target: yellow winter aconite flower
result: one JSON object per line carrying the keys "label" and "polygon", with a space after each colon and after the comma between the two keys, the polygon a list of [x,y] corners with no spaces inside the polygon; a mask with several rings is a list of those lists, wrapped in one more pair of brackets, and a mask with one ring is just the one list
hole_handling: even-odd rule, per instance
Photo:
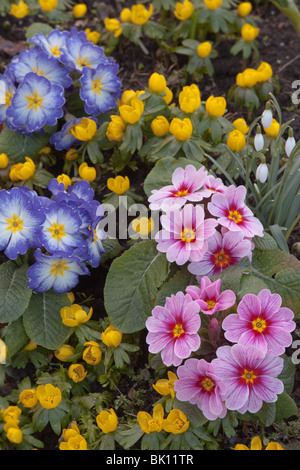
{"label": "yellow winter aconite flower", "polygon": [[184,432],[189,428],[189,424],[190,424],[185,414],[178,409],[172,409],[170,413],[168,414],[167,418],[163,420],[163,430],[164,430],[173,434],[179,434]]}
{"label": "yellow winter aconite flower", "polygon": [[87,11],[87,5],[83,3],[82,3],[75,5],[73,8],[73,14],[74,18],[80,18],[86,15]]}
{"label": "yellow winter aconite flower", "polygon": [[270,79],[273,75],[273,71],[271,65],[266,62],[262,62],[257,69],[257,74],[259,83],[260,82],[264,82]]}
{"label": "yellow winter aconite flower", "polygon": [[28,157],[25,157],[25,163],[18,163],[12,166],[9,175],[11,181],[19,181],[23,180],[24,181],[29,179],[34,175],[36,166],[32,159]]}
{"label": "yellow winter aconite flower", "polygon": [[162,429],[164,417],[164,410],[161,404],[158,404],[154,407],[153,412],[153,416],[151,416],[148,412],[142,411],[138,412],[137,417],[138,422],[141,428],[146,434],[150,434],[152,432],[160,432]]}
{"label": "yellow winter aconite flower", "polygon": [[204,2],[206,6],[209,10],[215,10],[220,7],[222,6],[223,0],[204,0]]}
{"label": "yellow winter aconite flower", "polygon": [[102,352],[98,343],[94,341],[90,341],[83,344],[87,347],[86,348],[83,352],[83,360],[89,364],[92,365],[96,365],[100,363],[102,356]]}
{"label": "yellow winter aconite flower", "polygon": [[151,123],[151,129],[155,136],[160,137],[162,137],[169,133],[169,123],[165,116],[161,115],[153,119]]}
{"label": "yellow winter aconite flower", "polygon": [[245,135],[248,133],[249,128],[244,118],[237,118],[233,123],[234,127]]}
{"label": "yellow winter aconite flower", "polygon": [[7,355],[7,347],[3,340],[1,338],[0,340],[0,364],[5,364],[6,359]]}
{"label": "yellow winter aconite flower", "polygon": [[163,98],[166,103],[166,104],[170,104],[173,98],[173,93],[167,86],[164,91],[164,95]]}
{"label": "yellow winter aconite flower", "polygon": [[120,18],[122,22],[131,22],[132,14],[131,10],[128,8],[123,8],[121,12],[120,13]]}
{"label": "yellow winter aconite flower", "polygon": [[130,104],[123,104],[119,107],[119,111],[122,118],[124,122],[130,124],[134,124],[139,121],[144,111],[144,103],[139,98],[135,97],[130,100]]}
{"label": "yellow winter aconite flower", "polygon": [[93,311],[92,306],[87,314],[80,305],[76,304],[73,304],[70,306],[63,307],[60,311],[60,313],[62,320],[63,324],[70,327],[74,327],[78,326],[78,325],[86,322],[91,318]]}
{"label": "yellow winter aconite flower", "polygon": [[70,451],[77,450],[83,450],[83,451],[87,450],[87,442],[83,436],[79,434],[73,437],[72,437],[66,441],[60,443],[59,445],[59,449],[62,450],[72,450]]}
{"label": "yellow winter aconite flower", "polygon": [[249,87],[249,88],[253,87],[257,84],[259,77],[258,71],[252,68],[247,68],[242,72],[236,75],[236,84],[241,87]]}
{"label": "yellow winter aconite flower", "polygon": [[68,428],[63,429],[62,434],[64,441],[68,441],[71,437],[76,437],[74,436],[80,435],[80,431],[76,423],[72,422],[69,426]]}
{"label": "yellow winter aconite flower", "polygon": [[65,157],[67,161],[73,161],[77,159],[79,155],[77,152],[77,150],[73,148],[70,148],[66,153]]}
{"label": "yellow winter aconite flower", "polygon": [[278,121],[277,120],[273,118],[272,123],[270,126],[271,127],[265,128],[264,126],[264,130],[269,137],[276,138],[278,134],[280,129],[280,125]]}
{"label": "yellow winter aconite flower", "polygon": [[29,11],[29,9],[27,5],[24,1],[20,0],[18,4],[12,4],[11,8],[9,13],[19,19],[21,19],[28,15]]}
{"label": "yellow winter aconite flower", "polygon": [[72,346],[67,344],[63,344],[59,349],[54,351],[54,354],[57,359],[61,361],[66,361],[67,359],[75,354],[75,350]]}
{"label": "yellow winter aconite flower", "polygon": [[254,40],[258,35],[259,33],[259,29],[255,27],[250,24],[246,24],[242,26],[241,30],[241,34],[244,40],[248,42],[250,42]]}
{"label": "yellow winter aconite flower", "polygon": [[131,20],[134,24],[138,25],[142,25],[146,23],[152,15],[153,13],[153,6],[151,3],[148,11],[143,4],[137,4],[132,6],[131,11]]}
{"label": "yellow winter aconite flower", "polygon": [[116,430],[118,423],[118,418],[114,410],[112,408],[108,411],[104,410],[99,413],[96,418],[96,422],[98,427],[102,430],[103,433],[107,434]]}
{"label": "yellow winter aconite flower", "polygon": [[164,396],[171,395],[172,400],[173,399],[175,398],[175,394],[174,385],[177,379],[178,379],[176,375],[172,371],[168,371],[168,379],[159,379],[156,383],[152,385],[154,389],[155,390],[160,394]]}
{"label": "yellow winter aconite flower", "polygon": [[190,18],[194,11],[194,6],[192,2],[188,0],[184,0],[181,4],[181,2],[176,3],[174,13],[175,17],[180,20],[183,21],[189,18]]}
{"label": "yellow winter aconite flower", "polygon": [[119,101],[119,106],[124,105],[130,105],[133,98],[138,98],[138,96],[145,92],[143,91],[135,91],[131,89],[129,90],[125,90],[122,94],[121,98]]}
{"label": "yellow winter aconite flower", "polygon": [[4,169],[8,166],[9,160],[6,154],[5,153],[1,153],[0,156],[0,169]]}
{"label": "yellow winter aconite flower", "polygon": [[155,72],[150,76],[149,81],[149,87],[152,92],[157,93],[163,93],[166,87],[166,80],[164,76]]}
{"label": "yellow winter aconite flower", "polygon": [[225,98],[223,97],[214,97],[212,94],[206,101],[206,110],[210,116],[217,117],[221,117],[225,114],[227,104]]}
{"label": "yellow winter aconite flower", "polygon": [[182,90],[179,95],[179,101],[180,109],[184,112],[188,113],[192,113],[195,111],[200,107],[201,103],[201,98],[200,91],[197,85],[193,84],[189,86],[184,86]]}
{"label": "yellow winter aconite flower", "polygon": [[228,136],[227,143],[228,147],[233,151],[239,152],[240,151],[244,148],[246,144],[246,140],[244,134],[240,131],[238,129],[234,129],[236,130],[231,131]]}
{"label": "yellow winter aconite flower", "polygon": [[182,120],[178,118],[173,118],[170,124],[170,133],[177,139],[181,141],[185,141],[189,139],[191,136],[193,131],[193,127],[190,119],[189,118],[185,118]]}
{"label": "yellow winter aconite flower", "polygon": [[110,347],[118,347],[122,340],[122,335],[121,331],[120,331],[112,325],[110,325],[110,326],[106,328],[104,332],[102,332],[101,337],[102,342],[107,346]]}
{"label": "yellow winter aconite flower", "polygon": [[72,186],[72,184],[71,180],[69,176],[65,174],[61,174],[56,178],[59,183],[63,183],[65,188],[66,191],[68,187],[68,186]]}
{"label": "yellow winter aconite flower", "polygon": [[[235,450],[241,451],[246,450],[250,450],[255,451],[262,450],[262,443],[261,439],[257,436],[251,440],[250,449],[246,445],[240,444],[235,445]],[[284,450],[282,446],[279,444],[275,442],[270,442],[265,449],[266,450]]]}
{"label": "yellow winter aconite flower", "polygon": [[38,400],[37,394],[35,389],[26,389],[22,391],[19,396],[19,402],[23,404],[23,406],[27,408],[31,408],[35,406],[37,404]]}
{"label": "yellow winter aconite flower", "polygon": [[122,33],[122,29],[121,24],[119,20],[114,18],[105,18],[104,21],[105,28],[109,31],[114,33],[114,37],[116,38],[120,36]]}
{"label": "yellow winter aconite flower", "polygon": [[87,374],[87,372],[82,364],[73,364],[69,367],[68,372],[68,376],[76,383],[80,382],[84,380]]}
{"label": "yellow winter aconite flower", "polygon": [[79,175],[82,179],[86,181],[91,182],[95,180],[97,175],[96,170],[94,167],[90,167],[86,162],[83,162],[79,167],[78,169]]}
{"label": "yellow winter aconite flower", "polygon": [[238,12],[239,17],[244,17],[251,13],[252,9],[252,4],[249,2],[243,2],[238,5],[237,13]]}
{"label": "yellow winter aconite flower", "polygon": [[22,442],[23,438],[23,434],[21,430],[16,426],[11,426],[7,429],[6,434],[6,436],[9,441],[15,444],[19,444]]}
{"label": "yellow winter aconite flower", "polygon": [[128,177],[126,176],[124,177],[119,175],[114,178],[109,178],[107,181],[107,186],[109,190],[115,193],[120,195],[125,193],[130,187],[130,182]]}
{"label": "yellow winter aconite flower", "polygon": [[109,141],[115,141],[120,142],[122,139],[125,133],[126,128],[126,124],[125,123],[121,117],[117,115],[112,115],[110,116],[111,120],[109,124],[106,131],[106,135]]}
{"label": "yellow winter aconite flower", "polygon": [[91,31],[91,29],[86,27],[85,32],[87,36],[87,39],[93,43],[93,44],[97,44],[101,36],[101,34],[99,32],[95,31]]}
{"label": "yellow winter aconite flower", "polygon": [[212,50],[212,46],[210,42],[206,41],[201,43],[200,43],[197,48],[197,53],[199,57],[203,58],[208,57]]}
{"label": "yellow winter aconite flower", "polygon": [[39,0],[39,4],[42,10],[46,12],[50,12],[57,7],[58,1],[59,0]]}
{"label": "yellow winter aconite flower", "polygon": [[29,351],[35,350],[37,348],[37,344],[31,340],[30,340],[28,344],[27,344],[25,348],[24,346],[24,350]]}
{"label": "yellow winter aconite flower", "polygon": [[140,218],[134,219],[132,222],[132,226],[133,230],[143,236],[145,236],[152,232],[154,229],[154,222],[152,218],[142,217]]}
{"label": "yellow winter aconite flower", "polygon": [[82,118],[79,124],[77,124],[71,127],[71,132],[73,136],[77,139],[81,141],[87,141],[91,140],[94,136],[97,130],[97,126],[96,122],[92,119],[86,118]]}
{"label": "yellow winter aconite flower", "polygon": [[57,387],[56,387],[51,384],[48,384],[44,385],[39,385],[36,390],[36,395],[42,407],[46,409],[52,409],[58,406],[62,399],[62,397],[61,390]]}
{"label": "yellow winter aconite flower", "polygon": [[15,424],[19,422],[19,418],[22,412],[20,408],[18,406],[12,405],[10,406],[4,410],[0,410],[2,411],[3,420],[7,423],[15,423]]}

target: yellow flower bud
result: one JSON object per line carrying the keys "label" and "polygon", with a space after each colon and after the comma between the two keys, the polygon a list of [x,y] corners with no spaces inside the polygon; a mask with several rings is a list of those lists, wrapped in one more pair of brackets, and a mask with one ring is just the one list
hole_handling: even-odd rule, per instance
{"label": "yellow flower bud", "polygon": [[73,14],[74,18],[80,18],[86,15],[87,11],[87,7],[86,4],[82,3],[78,4],[73,7]]}
{"label": "yellow flower bud", "polygon": [[58,406],[61,401],[62,397],[61,390],[57,387],[56,387],[51,384],[48,384],[44,385],[39,385],[36,390],[36,394],[39,401],[41,405],[42,406],[46,409],[52,409]]}
{"label": "yellow flower bud", "polygon": [[4,169],[8,166],[9,160],[6,154],[5,153],[1,153],[0,156],[0,169]]}
{"label": "yellow flower bud", "polygon": [[258,35],[259,33],[259,29],[255,27],[250,24],[246,24],[242,26],[241,33],[242,37],[245,41],[250,42],[254,40]]}
{"label": "yellow flower bud", "polygon": [[68,186],[72,186],[72,184],[71,180],[69,176],[65,174],[61,174],[56,178],[59,183],[63,183],[66,191],[68,188]]}
{"label": "yellow flower bud", "polygon": [[190,424],[186,416],[183,412],[178,409],[172,409],[170,413],[168,414],[167,419],[163,420],[163,430],[170,433],[175,434],[179,434],[184,432],[189,428],[189,424]]}
{"label": "yellow flower bud", "polygon": [[116,38],[120,36],[122,33],[122,29],[121,24],[119,20],[114,18],[105,18],[104,21],[105,28],[109,31],[114,33],[114,37]]}
{"label": "yellow flower bud", "polygon": [[124,122],[130,124],[134,124],[139,121],[144,111],[144,103],[139,98],[135,97],[130,100],[130,105],[122,105],[119,107],[119,111],[122,118]]}
{"label": "yellow flower bud", "polygon": [[212,50],[212,46],[210,42],[206,41],[201,43],[200,43],[197,48],[197,55],[198,53],[199,57],[203,58],[208,57]]}
{"label": "yellow flower bud", "polygon": [[28,344],[24,348],[25,351],[31,351],[37,349],[37,343],[36,343],[31,340],[30,340]]}
{"label": "yellow flower bud", "polygon": [[20,0],[18,4],[14,4],[12,5],[9,13],[15,17],[19,19],[21,19],[28,15],[29,11],[29,9],[27,5],[24,1]]}
{"label": "yellow flower bud", "polygon": [[22,442],[23,438],[23,434],[21,430],[16,426],[13,426],[9,427],[6,433],[6,436],[9,441],[15,444],[19,444]]}
{"label": "yellow flower bud", "polygon": [[12,422],[16,422],[15,423],[19,421],[18,419],[20,416],[22,412],[20,408],[17,406],[11,405],[13,406],[10,406],[3,411],[2,412],[3,418],[6,423]]}
{"label": "yellow flower bud", "polygon": [[72,346],[67,344],[63,344],[59,349],[54,351],[54,354],[57,359],[64,362],[65,361],[70,357],[74,355],[75,354],[75,350]]}
{"label": "yellow flower bud", "polygon": [[276,138],[278,134],[280,129],[280,125],[278,121],[277,120],[273,118],[272,123],[270,126],[271,127],[265,128],[264,126],[264,130],[269,137]]}
{"label": "yellow flower bud", "polygon": [[25,163],[19,163],[12,166],[10,172],[9,176],[12,181],[28,180],[29,179],[34,175],[35,171],[35,165],[33,161],[33,160],[28,157],[25,157]]}
{"label": "yellow flower bud", "polygon": [[182,120],[178,118],[173,118],[170,124],[170,133],[177,139],[181,141],[184,141],[188,140],[191,136],[193,131],[193,127],[191,122],[189,118],[185,118]]}
{"label": "yellow flower bud", "polygon": [[69,367],[68,372],[68,376],[76,383],[80,382],[84,380],[87,374],[87,372],[82,364],[73,364]]}
{"label": "yellow flower bud", "polygon": [[157,384],[152,385],[154,389],[155,390],[160,394],[164,396],[172,395],[171,396],[172,400],[173,399],[175,398],[175,394],[174,385],[175,383],[178,378],[173,372],[169,371],[168,372],[168,379],[160,379],[155,383]]}
{"label": "yellow flower bud", "polygon": [[223,116],[226,110],[227,103],[224,97],[214,97],[212,94],[206,101],[206,110],[210,116],[216,117],[220,117]]}
{"label": "yellow flower bud", "polygon": [[95,180],[97,175],[96,170],[94,167],[90,167],[86,162],[83,162],[79,167],[78,172],[79,170],[79,176],[84,180],[91,182]]}
{"label": "yellow flower bud", "polygon": [[4,364],[6,360],[7,354],[7,347],[3,340],[1,338],[0,340],[0,364]]}
{"label": "yellow flower bud", "polygon": [[142,217],[140,218],[134,219],[132,222],[132,229],[136,232],[142,236],[146,236],[154,230],[154,222],[152,218]]}
{"label": "yellow flower bud", "polygon": [[262,62],[257,69],[258,82],[264,82],[270,79],[273,75],[273,71],[271,65],[266,62]]}
{"label": "yellow flower bud", "polygon": [[96,365],[100,363],[102,356],[102,352],[98,343],[94,341],[90,341],[83,344],[88,347],[83,351],[83,356],[82,356],[84,361],[91,365]]}
{"label": "yellow flower bud", "polygon": [[137,417],[138,422],[141,428],[146,434],[150,434],[152,432],[159,432],[162,430],[164,414],[164,410],[161,404],[157,404],[154,408],[153,411],[153,415],[152,417],[149,413],[142,411],[138,412]]}
{"label": "yellow flower bud", "polygon": [[132,14],[131,10],[128,8],[123,8],[120,14],[120,18],[122,22],[131,22]]}
{"label": "yellow flower bud", "polygon": [[36,390],[32,389],[26,389],[22,391],[19,396],[19,403],[21,402],[25,408],[31,408],[33,407],[37,404],[38,400],[36,393]]}
{"label": "yellow flower bud", "polygon": [[238,152],[242,150],[245,146],[246,144],[246,140],[244,134],[240,131],[236,129],[232,131],[229,134],[227,141],[227,146],[233,151]]}
{"label": "yellow flower bud", "polygon": [[258,81],[259,75],[255,69],[251,68],[247,68],[241,73],[237,74],[236,79],[236,84],[241,87],[250,87],[250,88],[256,85]]}
{"label": "yellow flower bud", "polygon": [[244,118],[237,118],[233,123],[234,127],[245,135],[246,135],[249,129],[249,128]]}
{"label": "yellow flower bud", "polygon": [[238,9],[237,10],[238,14],[240,17],[244,17],[251,13],[252,9],[252,4],[249,2],[242,2],[242,3],[238,5]]}
{"label": "yellow flower bud", "polygon": [[173,98],[173,93],[167,86],[164,91],[165,95],[164,94],[163,98],[166,103],[166,104],[170,104]]}
{"label": "yellow flower bud", "polygon": [[39,4],[42,10],[46,12],[50,12],[57,7],[58,1],[59,0],[39,0]]}
{"label": "yellow flower bud", "polygon": [[204,0],[204,2],[206,6],[209,10],[215,10],[220,7],[222,6],[223,0]]}
{"label": "yellow flower bud", "polygon": [[192,2],[188,0],[184,0],[182,3],[178,2],[175,6],[174,14],[176,18],[182,21],[187,19],[190,18],[194,11],[194,7]]}
{"label": "yellow flower bud", "polygon": [[198,110],[201,104],[201,97],[199,89],[196,84],[193,84],[189,86],[184,86],[182,90],[179,95],[179,101],[180,109],[184,112],[188,113],[192,113],[197,110]]}
{"label": "yellow flower bud", "polygon": [[64,441],[68,441],[69,439],[74,437],[80,435],[80,431],[77,425],[73,422],[71,423],[70,423],[69,427],[65,429],[63,429],[62,434]]}
{"label": "yellow flower bud", "polygon": [[153,6],[151,3],[148,11],[143,4],[137,4],[132,6],[131,11],[131,20],[134,24],[138,25],[142,25],[146,23],[152,15],[153,13]]}
{"label": "yellow flower bud", "polygon": [[41,148],[38,153],[38,155],[50,155],[52,151],[51,148],[52,147],[46,146],[42,148]]}
{"label": "yellow flower bud", "polygon": [[75,138],[81,141],[87,141],[92,139],[96,133],[97,131],[97,126],[96,122],[92,119],[86,118],[82,118],[79,124],[77,124],[71,127],[71,132]]}
{"label": "yellow flower bud", "polygon": [[70,306],[63,307],[60,311],[60,314],[62,319],[62,323],[70,327],[74,327],[78,326],[78,325],[86,322],[91,318],[93,311],[92,307],[90,308],[88,314],[80,305],[76,304],[73,304]]}
{"label": "yellow flower bud", "polygon": [[87,450],[87,441],[82,435],[78,434],[74,436],[69,438],[67,442],[61,442],[59,445],[59,449],[62,450],[80,450],[84,451]]}
{"label": "yellow flower bud", "polygon": [[116,141],[120,142],[122,139],[125,133],[126,127],[125,123],[121,117],[117,115],[111,115],[110,118],[111,118],[111,122],[109,123],[106,131],[106,135],[109,141]]}
{"label": "yellow flower bud", "polygon": [[152,92],[157,93],[163,93],[166,87],[166,80],[164,76],[155,72],[150,76],[149,83],[149,87]]}
{"label": "yellow flower bud", "polygon": [[91,31],[91,29],[86,27],[85,32],[87,36],[87,39],[93,43],[93,44],[97,44],[101,36],[101,34],[99,32],[95,31]]}
{"label": "yellow flower bud", "polygon": [[122,95],[119,106],[120,105],[130,105],[132,99],[136,97],[137,97],[137,92],[131,89],[132,90],[125,90],[122,94]]}
{"label": "yellow flower bud", "polygon": [[77,159],[79,155],[78,154],[76,149],[72,148],[70,148],[66,153],[65,157],[67,161],[73,161]]}
{"label": "yellow flower bud", "polygon": [[118,423],[118,418],[114,410],[112,408],[108,411],[104,410],[99,413],[96,418],[96,422],[98,427],[102,430],[103,433],[107,434],[116,430]]}
{"label": "yellow flower bud", "polygon": [[101,335],[101,339],[104,344],[109,347],[118,347],[122,340],[122,333],[117,329],[114,326],[110,325]]}
{"label": "yellow flower bud", "polygon": [[151,128],[154,135],[158,137],[162,137],[169,133],[169,123],[165,116],[161,115],[162,116],[157,116],[151,123]]}
{"label": "yellow flower bud", "polygon": [[123,177],[119,175],[114,178],[109,178],[107,181],[107,186],[109,190],[115,193],[120,195],[125,193],[130,187],[130,182],[128,177],[127,176]]}

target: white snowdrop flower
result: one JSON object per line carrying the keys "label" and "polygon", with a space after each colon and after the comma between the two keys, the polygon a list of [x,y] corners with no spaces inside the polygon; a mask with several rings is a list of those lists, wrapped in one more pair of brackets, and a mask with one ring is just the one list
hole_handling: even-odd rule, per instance
{"label": "white snowdrop flower", "polygon": [[262,118],[261,120],[264,128],[267,129],[270,127],[273,121],[273,115],[271,109],[265,109],[262,114]]}
{"label": "white snowdrop flower", "polygon": [[288,157],[289,157],[296,144],[296,141],[294,137],[288,137],[285,144],[285,151]]}
{"label": "white snowdrop flower", "polygon": [[264,147],[264,139],[262,133],[260,132],[261,133],[257,133],[254,138],[254,146],[256,151],[261,151]]}
{"label": "white snowdrop flower", "polygon": [[256,174],[256,179],[262,183],[265,183],[267,180],[269,171],[266,163],[262,163],[257,167]]}

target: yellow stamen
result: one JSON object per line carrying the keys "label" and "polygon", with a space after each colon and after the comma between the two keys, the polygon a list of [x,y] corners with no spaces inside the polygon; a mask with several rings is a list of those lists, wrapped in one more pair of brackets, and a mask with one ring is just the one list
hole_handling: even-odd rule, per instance
{"label": "yellow stamen", "polygon": [[57,262],[52,264],[52,266],[49,272],[49,274],[54,275],[56,278],[58,275],[63,276],[64,276],[64,272],[69,270],[67,263],[61,260]]}
{"label": "yellow stamen", "polygon": [[10,230],[14,233],[16,233],[18,231],[23,229],[23,221],[20,217],[15,214],[14,214],[11,219],[6,219],[6,223],[8,224],[6,230]]}
{"label": "yellow stamen", "polygon": [[232,220],[236,223],[238,224],[242,222],[243,219],[241,213],[236,210],[231,210],[230,212],[229,210],[228,218]]}
{"label": "yellow stamen", "polygon": [[49,227],[47,230],[52,234],[52,238],[56,238],[60,243],[62,237],[66,236],[66,234],[64,231],[65,228],[63,224],[59,224],[59,226],[55,221],[52,225],[52,227]]}
{"label": "yellow stamen", "polygon": [[205,390],[210,391],[212,390],[215,385],[213,381],[209,378],[207,377],[201,381],[201,385]]}
{"label": "yellow stamen", "polygon": [[101,94],[101,92],[103,88],[103,87],[102,83],[100,79],[94,79],[96,80],[92,81],[92,91],[93,91],[98,94]]}
{"label": "yellow stamen", "polygon": [[262,332],[264,331],[267,325],[265,320],[260,318],[258,318],[252,321],[252,323],[253,329],[257,331]]}
{"label": "yellow stamen", "polygon": [[195,240],[196,238],[195,234],[193,229],[186,228],[182,231],[182,235],[181,237],[182,241],[189,243]]}
{"label": "yellow stamen", "polygon": [[174,337],[180,337],[184,332],[182,324],[178,324],[174,326],[173,333]]}
{"label": "yellow stamen", "polygon": [[40,97],[37,91],[36,91],[32,94],[34,95],[27,95],[26,98],[28,102],[27,109],[35,108],[34,109],[36,112],[39,107],[42,108],[42,104],[44,100],[44,98]]}
{"label": "yellow stamen", "polygon": [[206,300],[207,308],[209,309],[213,309],[215,307],[216,303],[214,300],[208,300],[207,302]]}
{"label": "yellow stamen", "polygon": [[63,53],[58,49],[60,48],[56,45],[57,46],[50,47],[49,49],[53,56],[56,57],[60,56]]}
{"label": "yellow stamen", "polygon": [[176,197],[180,197],[189,195],[189,192],[186,190],[181,190],[177,192],[174,196]]}
{"label": "yellow stamen", "polygon": [[255,371],[249,371],[245,369],[244,368],[244,373],[241,377],[245,380],[247,384],[250,382],[252,384],[257,377],[254,372]]}

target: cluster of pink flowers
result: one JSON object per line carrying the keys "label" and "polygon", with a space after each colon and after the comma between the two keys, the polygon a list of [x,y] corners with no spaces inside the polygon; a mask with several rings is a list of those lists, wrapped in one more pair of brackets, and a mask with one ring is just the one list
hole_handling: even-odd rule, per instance
{"label": "cluster of pink flowers", "polygon": [[220,179],[208,174],[204,167],[198,170],[192,165],[188,165],[185,169],[177,167],[172,176],[172,184],[157,190],[153,190],[149,199],[150,209],[164,211],[160,218],[162,229],[156,235],[157,249],[165,253],[168,261],[183,265],[189,261],[188,270],[199,277],[215,275],[223,271],[226,267],[234,265],[247,256],[250,260],[253,247],[251,240],[254,236],[263,237],[263,227],[261,223],[247,206],[245,202],[246,190],[244,186],[225,186]]}
{"label": "cluster of pink flowers", "polygon": [[[235,410],[242,414],[248,411],[254,414],[260,410],[264,402],[271,403],[276,402],[279,394],[283,392],[284,387],[282,381],[277,377],[282,373],[284,361],[280,356],[292,342],[292,332],[297,325],[292,321],[294,314],[290,309],[281,307],[281,297],[277,294],[273,294],[267,289],[262,290],[258,295],[246,294],[237,305],[235,293],[230,290],[221,291],[221,280],[212,281],[204,275],[199,286],[188,286],[185,293],[179,292],[166,298],[165,306],[156,306],[145,323],[148,333],[146,339],[151,353],[160,353],[164,365],[178,367],[175,388],[177,399],[195,404],[199,407],[207,419],[212,420],[225,417],[228,410]],[[203,359],[198,359],[201,342],[200,334],[201,320],[201,313],[217,328],[224,333],[216,347],[215,357],[209,362]],[[227,309],[235,309],[238,313],[230,313]]]}

